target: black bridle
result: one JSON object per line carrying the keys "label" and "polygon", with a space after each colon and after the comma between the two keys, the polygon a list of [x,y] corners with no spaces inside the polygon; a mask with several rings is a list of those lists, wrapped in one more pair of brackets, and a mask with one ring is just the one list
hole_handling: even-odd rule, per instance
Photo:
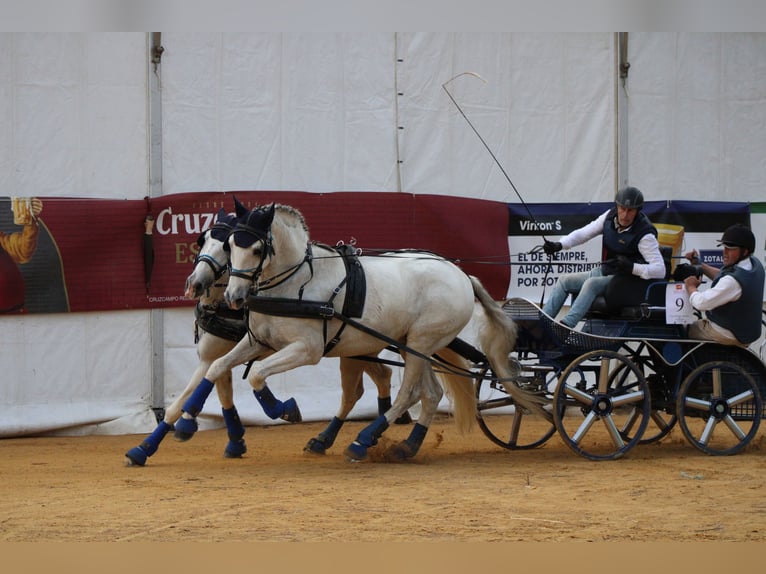
{"label": "black bridle", "polygon": [[[225,249],[227,237],[234,228],[234,226],[223,221],[217,221],[211,228],[200,235],[197,241],[197,245],[202,248],[209,232],[210,237],[224,243],[224,249]],[[229,265],[228,259],[224,262],[220,262],[210,255],[198,253],[194,260],[194,266],[201,262],[207,264],[211,269],[214,275],[215,280],[219,279],[226,271]]]}

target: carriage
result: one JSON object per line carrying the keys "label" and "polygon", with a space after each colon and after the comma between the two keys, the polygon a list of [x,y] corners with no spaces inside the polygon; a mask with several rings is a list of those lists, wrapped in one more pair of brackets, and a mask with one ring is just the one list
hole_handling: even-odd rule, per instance
{"label": "carriage", "polygon": [[[677,424],[690,444],[708,455],[730,455],[741,451],[756,436],[763,413],[762,397],[766,394],[766,367],[760,357],[750,349],[685,338],[684,325],[666,323],[665,310],[650,293],[650,288],[661,289],[666,283],[657,281],[648,288],[645,299],[634,307],[623,308],[615,315],[591,310],[579,332],[555,321],[527,299],[511,298],[504,302],[503,309],[518,325],[518,337],[513,356],[517,372],[512,383],[498,381],[478,355],[473,356],[478,373],[476,389],[479,425],[486,436],[497,445],[511,450],[537,448],[556,434],[577,454],[592,460],[618,459],[637,445],[655,442],[666,436]],[[523,410],[516,407],[505,391],[506,384],[518,385],[547,399],[553,422],[535,425]]]}
{"label": "carriage", "polygon": [[[142,466],[174,424],[189,439],[196,429],[194,419],[217,382],[236,365],[248,362],[248,379],[257,395],[264,390],[267,376],[317,361],[326,356],[373,361],[385,347],[403,355],[404,381],[394,404],[360,432],[344,453],[349,460],[364,460],[383,432],[418,400],[422,411],[408,439],[389,448],[394,459],[413,458],[422,443],[443,392],[434,375],[438,374],[453,399],[453,411],[459,428],[466,429],[465,418],[477,419],[484,434],[496,444],[509,450],[538,448],[557,432],[572,451],[591,460],[617,459],[637,445],[661,440],[678,424],[687,440],[697,449],[712,456],[734,454],[744,449],[757,433],[763,413],[762,395],[766,392],[766,365],[752,350],[685,338],[685,326],[667,322],[666,311],[651,289],[668,285],[667,281],[648,284],[642,300],[634,305],[604,303],[593,308],[581,330],[566,328],[525,298],[510,298],[500,307],[478,281],[435,253],[407,250],[363,256],[355,250],[312,243],[302,215],[292,207],[273,204],[243,212],[220,248],[230,250],[230,280],[225,293],[230,306],[247,304],[250,312],[245,336],[226,354],[204,366],[205,376],[197,385],[193,379],[167,419],[143,443],[126,454],[131,463]],[[331,446],[346,415],[360,395],[361,371],[359,366],[349,380],[350,396],[326,430],[308,444],[306,451],[322,453]],[[458,336],[472,318],[472,307],[484,313],[477,348]],[[237,424],[232,439],[244,453],[241,424]],[[366,293],[369,313],[362,314],[365,286],[377,285]]]}

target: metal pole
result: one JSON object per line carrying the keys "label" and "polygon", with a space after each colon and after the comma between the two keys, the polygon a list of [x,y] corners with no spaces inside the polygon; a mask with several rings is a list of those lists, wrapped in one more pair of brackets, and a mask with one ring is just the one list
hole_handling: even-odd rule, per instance
{"label": "metal pole", "polygon": [[615,101],[617,133],[616,137],[617,189],[628,186],[629,175],[628,154],[628,115],[629,95],[627,87],[628,72],[630,67],[628,60],[628,32],[616,33],[616,55],[618,72],[615,85],[616,97]]}
{"label": "metal pole", "polygon": [[[148,121],[148,177],[149,197],[157,197],[162,195],[162,121],[161,98],[161,78],[160,71],[161,57],[164,50],[161,44],[161,32],[147,33],[149,59],[148,64],[148,107],[147,111]],[[165,411],[164,394],[164,315],[163,309],[151,309],[150,314],[150,321],[152,356],[152,373],[151,404],[158,421],[163,420]]]}

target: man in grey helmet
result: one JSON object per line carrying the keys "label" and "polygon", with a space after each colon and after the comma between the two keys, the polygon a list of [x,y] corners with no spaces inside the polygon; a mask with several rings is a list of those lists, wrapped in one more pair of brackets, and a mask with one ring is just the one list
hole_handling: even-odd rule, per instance
{"label": "man in grey helmet", "polygon": [[626,187],[619,190],[615,197],[615,205],[585,226],[573,231],[555,242],[546,240],[543,249],[550,257],[559,251],[580,245],[599,235],[603,236],[603,250],[602,263],[589,271],[561,275],[543,308],[546,314],[555,318],[569,295],[576,293],[576,298],[567,314],[559,322],[573,329],[588,311],[596,297],[605,292],[610,281],[618,274],[636,276],[646,280],[660,280],[665,277],[666,269],[657,238],[657,230],[642,210],[644,203],[643,193],[635,187]]}
{"label": "man in grey helmet", "polygon": [[[700,291],[701,279],[695,276],[687,277],[684,281],[691,305],[699,311],[704,312],[704,317],[689,325],[688,330],[689,338],[715,341],[724,344],[747,346],[760,337],[764,290],[764,268],[759,260],[752,256],[755,249],[755,238],[750,228],[742,224],[734,224],[726,229],[718,244],[723,247],[723,265],[721,269],[705,264],[701,265],[703,274],[713,281],[710,288]],[[693,250],[685,255],[694,266],[700,264],[697,251]]]}

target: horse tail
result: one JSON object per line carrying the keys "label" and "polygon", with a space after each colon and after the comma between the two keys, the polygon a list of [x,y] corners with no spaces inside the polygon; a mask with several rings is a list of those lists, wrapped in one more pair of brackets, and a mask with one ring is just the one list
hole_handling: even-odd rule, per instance
{"label": "horse tail", "polygon": [[527,392],[520,388],[513,382],[514,370],[511,365],[510,356],[515,348],[517,335],[517,324],[503,312],[502,308],[488,293],[477,277],[469,276],[473,289],[476,298],[485,312],[486,321],[481,321],[478,335],[480,347],[487,358],[495,374],[504,382],[503,386],[513,399],[516,404],[542,416],[547,420],[551,420],[551,414],[542,407],[548,402],[544,398]]}
{"label": "horse tail", "polygon": [[[468,360],[449,348],[444,348],[437,353],[439,359],[451,367],[455,367],[458,372],[454,373],[439,369],[438,365],[434,368],[434,372],[441,381],[447,396],[452,404],[452,409],[458,431],[462,434],[466,434],[472,430],[476,422],[478,412],[473,379],[470,375],[471,364]],[[461,370],[465,374],[459,374]]]}

